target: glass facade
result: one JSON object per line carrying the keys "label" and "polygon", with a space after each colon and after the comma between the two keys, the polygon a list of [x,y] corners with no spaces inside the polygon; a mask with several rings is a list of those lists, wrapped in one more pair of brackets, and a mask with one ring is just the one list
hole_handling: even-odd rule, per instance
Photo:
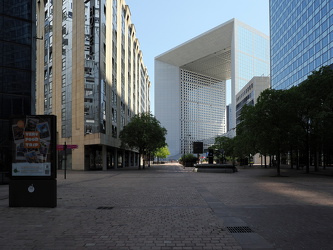
{"label": "glass facade", "polygon": [[0,3],[0,171],[6,171],[8,167],[8,143],[9,123],[8,119],[12,115],[19,115],[30,114],[34,112],[33,107],[34,99],[32,95],[34,92],[34,85],[32,85],[35,76],[34,72],[35,68],[34,64],[35,60],[35,55],[34,51],[35,45],[35,1],[29,0],[14,1],[8,0],[2,0]]}
{"label": "glass facade", "polygon": [[[129,21],[129,10],[124,1],[111,0],[112,7],[112,25],[107,27],[107,14],[107,5],[105,0],[85,1],[84,8],[85,19],[84,28],[84,124],[85,134],[102,133],[107,134],[107,121],[112,121],[112,137],[117,138],[120,131],[135,113],[149,111],[148,91],[149,93],[148,75],[145,67],[141,61],[142,57],[135,39],[133,26]],[[61,5],[62,31],[61,98],[61,138],[72,137],[73,116],[72,112],[73,86],[73,46],[75,38],[73,38],[73,20],[75,16],[83,14],[73,11],[73,0],[62,0]],[[59,107],[52,107],[52,100],[57,94],[53,87],[53,77],[60,75],[53,59],[53,46],[60,41],[54,41],[54,18],[60,14],[53,11],[56,6],[55,1],[44,1],[44,41],[44,114],[54,114]],[[107,67],[112,69],[112,77],[108,78],[106,73]],[[112,43],[106,39],[107,32],[111,32]],[[106,56],[107,50],[111,51],[111,60],[107,60]],[[106,99],[111,96],[111,103]],[[109,111],[112,110],[111,119]]]}
{"label": "glass facade", "polygon": [[[150,111],[149,94],[150,83],[147,70],[143,62],[143,58],[135,32],[134,26],[131,22],[129,6],[122,0],[96,0],[84,1],[64,0],[60,1],[46,0],[37,4],[38,31],[44,32],[43,49],[38,49],[37,66],[37,97],[37,111],[40,113],[57,115],[58,139],[60,145],[70,138],[85,152],[73,151],[68,161],[72,163],[73,168],[98,169],[102,167],[101,158],[113,157],[104,161],[108,167],[117,165],[116,161],[125,163],[121,153],[121,160],[117,159],[118,155],[117,151],[120,144],[119,133],[135,114]],[[84,152],[85,158],[81,157]]]}
{"label": "glass facade", "polygon": [[237,28],[237,37],[238,37],[236,47],[237,52],[238,70],[237,68],[238,76],[238,86],[236,86],[236,93],[242,89],[249,81],[254,76],[267,76],[269,73],[269,40],[265,37],[258,33],[253,32],[249,28],[239,25]]}
{"label": "glass facade", "polygon": [[287,89],[300,83],[305,80],[312,71],[317,70],[322,66],[333,64],[333,0],[306,0],[302,1],[292,0],[270,0],[270,22],[271,44],[271,84],[273,89]]}

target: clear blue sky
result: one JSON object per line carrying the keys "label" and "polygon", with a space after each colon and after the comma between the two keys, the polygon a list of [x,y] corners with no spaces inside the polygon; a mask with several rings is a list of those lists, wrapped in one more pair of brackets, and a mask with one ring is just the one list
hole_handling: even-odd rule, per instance
{"label": "clear blue sky", "polygon": [[269,0],[167,0],[125,0],[127,5],[129,5],[131,13],[131,22],[135,25],[136,35],[139,40],[141,51],[142,49],[144,63],[147,67],[150,78],[152,84],[150,96],[152,114],[154,114],[154,58],[159,55],[201,34],[233,18],[237,19],[268,35],[269,35]]}

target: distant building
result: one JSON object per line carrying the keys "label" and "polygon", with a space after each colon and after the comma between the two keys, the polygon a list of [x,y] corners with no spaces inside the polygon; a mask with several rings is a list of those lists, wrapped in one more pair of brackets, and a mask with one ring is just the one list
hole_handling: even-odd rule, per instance
{"label": "distant building", "polygon": [[181,154],[192,152],[192,142],[197,141],[202,141],[226,133],[226,80],[231,79],[231,97],[232,101],[230,117],[230,131],[235,127],[235,114],[236,94],[254,75],[269,75],[269,40],[267,36],[251,27],[235,19],[233,19],[204,33],[181,45],[156,57],[155,62],[155,116],[168,131],[167,140],[171,155],[169,159],[178,159]]}
{"label": "distant building", "polygon": [[0,172],[9,171],[10,163],[9,155],[11,154],[9,147],[9,119],[11,115],[21,115],[34,114],[35,95],[35,46],[36,40],[40,37],[36,37],[35,16],[36,16],[35,1],[27,0],[19,1],[1,1],[0,8],[0,100]]}
{"label": "distant building", "polygon": [[[236,124],[238,125],[240,122],[240,117],[242,108],[246,105],[253,106],[257,103],[258,98],[262,92],[266,89],[270,88],[270,77],[261,76],[261,77],[256,76],[251,79],[239,92],[236,96]],[[249,163],[258,164],[262,164],[264,161],[264,157],[259,154],[252,155]],[[266,162],[270,161],[269,160],[267,156]]]}
{"label": "distant building", "polygon": [[238,93],[236,96],[236,124],[237,126],[240,122],[240,117],[242,108],[246,105],[253,106],[257,103],[257,100],[262,91],[266,89],[270,88],[270,77],[253,77]]}
{"label": "distant building", "polygon": [[[43,35],[43,40],[37,43],[37,114],[55,114],[58,118],[58,144],[67,144],[78,145],[78,149],[69,152],[67,163],[69,168],[76,170],[105,169],[137,164],[137,153],[120,149],[119,133],[135,114],[150,111],[149,91],[150,82],[147,70],[144,64],[134,26],[131,22],[131,12],[124,0],[101,0],[79,1],[67,0],[57,1],[46,0],[37,2],[38,34]],[[59,164],[61,168],[61,151]]]}
{"label": "distant building", "polygon": [[231,126],[230,122],[231,118],[230,120],[230,114],[232,113],[231,109],[232,110],[231,104],[230,104],[226,106],[226,130],[227,132],[231,130]]}
{"label": "distant building", "polygon": [[296,0],[270,0],[270,8],[271,62],[271,85],[273,89],[286,89],[299,84],[307,78],[314,70],[318,70],[320,67],[333,64],[333,1],[325,0],[298,1]]}

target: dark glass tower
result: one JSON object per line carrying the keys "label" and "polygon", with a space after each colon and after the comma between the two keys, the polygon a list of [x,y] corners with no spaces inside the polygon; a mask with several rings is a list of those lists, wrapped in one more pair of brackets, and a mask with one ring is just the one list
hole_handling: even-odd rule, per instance
{"label": "dark glass tower", "polygon": [[9,170],[9,165],[8,152],[9,124],[8,120],[11,115],[21,115],[34,113],[34,105],[35,101],[34,97],[35,91],[34,87],[35,77],[35,44],[36,40],[35,33],[36,29],[35,6],[35,0],[23,0],[19,1],[5,0],[1,0],[0,3],[0,172]]}
{"label": "dark glass tower", "polygon": [[273,89],[287,89],[300,83],[306,79],[314,70],[318,70],[322,66],[333,64],[333,0],[306,0],[302,1],[296,0],[270,0],[270,26],[271,48],[271,84]]}

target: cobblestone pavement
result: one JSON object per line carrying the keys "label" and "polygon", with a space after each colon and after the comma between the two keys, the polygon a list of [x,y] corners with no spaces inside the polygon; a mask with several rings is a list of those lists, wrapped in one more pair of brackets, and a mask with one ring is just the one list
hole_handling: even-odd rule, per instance
{"label": "cobblestone pavement", "polygon": [[241,169],[236,173],[195,173],[176,164],[153,165],[145,170],[128,169],[94,172],[68,171],[65,180],[62,172],[58,171],[58,204],[56,208],[8,207],[8,185],[0,185],[0,249],[120,249],[145,249],[149,250],[168,249],[180,250],[191,249],[332,249],[333,227],[333,176],[304,174],[304,171],[286,169],[281,172],[288,177],[274,177],[275,169],[252,168]]}

